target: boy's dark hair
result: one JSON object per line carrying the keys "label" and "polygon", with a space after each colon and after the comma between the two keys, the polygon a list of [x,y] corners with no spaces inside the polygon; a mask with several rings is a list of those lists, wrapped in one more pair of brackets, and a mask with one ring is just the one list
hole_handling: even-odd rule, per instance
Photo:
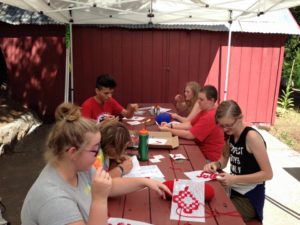
{"label": "boy's dark hair", "polygon": [[98,76],[96,82],[96,88],[101,89],[103,87],[113,89],[117,86],[116,81],[108,74],[102,74]]}
{"label": "boy's dark hair", "polygon": [[215,103],[218,99],[218,92],[216,88],[214,86],[210,85],[205,85],[205,86],[201,88],[199,92],[205,93],[207,99],[209,100],[214,99],[214,101]]}

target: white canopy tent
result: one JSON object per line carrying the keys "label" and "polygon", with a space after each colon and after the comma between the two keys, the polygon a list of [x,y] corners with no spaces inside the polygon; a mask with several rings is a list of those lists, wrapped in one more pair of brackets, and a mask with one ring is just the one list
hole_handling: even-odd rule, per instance
{"label": "white canopy tent", "polygon": [[[225,83],[224,92],[224,99],[227,99],[227,91],[229,71],[231,38],[232,32],[241,21],[266,14],[272,11],[294,7],[300,5],[300,0],[21,0],[1,0],[1,2],[31,11],[36,11],[47,16],[60,23],[67,24],[124,24],[155,24],[163,25],[182,24],[202,24],[217,25],[224,22],[229,24],[228,29],[229,33]],[[66,71],[65,101],[69,101],[69,61],[72,66],[72,38],[70,52],[67,52]],[[71,90],[73,90],[73,71],[71,68]],[[71,95],[71,101],[73,101],[73,92]],[[69,60],[69,54],[71,61]]]}
{"label": "white canopy tent", "polygon": [[61,23],[86,24],[145,24],[149,23],[158,24],[163,24],[181,22],[191,23],[196,22],[223,22],[234,21],[246,18],[258,16],[268,12],[292,7],[300,5],[300,0],[21,0],[1,0],[1,2],[27,10],[40,12]]}

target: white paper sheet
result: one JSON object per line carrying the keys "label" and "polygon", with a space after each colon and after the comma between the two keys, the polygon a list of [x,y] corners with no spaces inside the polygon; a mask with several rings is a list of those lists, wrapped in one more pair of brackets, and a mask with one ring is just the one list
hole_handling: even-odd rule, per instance
{"label": "white paper sheet", "polygon": [[148,177],[152,178],[157,177],[164,177],[164,176],[160,170],[157,165],[150,165],[148,166],[141,166],[140,169],[129,173],[123,176],[124,177]]}
{"label": "white paper sheet", "polygon": [[127,120],[136,121],[140,121],[145,119],[145,117],[138,116],[134,116],[130,118],[123,118],[123,120]]}
{"label": "white paper sheet", "polygon": [[150,158],[149,161],[153,163],[157,163],[161,162],[160,159],[154,158]]}
{"label": "white paper sheet", "polygon": [[199,171],[184,172],[185,175],[192,180],[203,181],[215,180],[218,174],[219,173],[209,173],[202,170],[197,170]]}
{"label": "white paper sheet", "polygon": [[169,154],[172,159],[175,160],[183,160],[187,158],[183,155],[181,154]]}
{"label": "white paper sheet", "polygon": [[138,111],[142,111],[149,110],[154,107],[152,106],[148,106],[150,107],[144,107],[138,108]]}
{"label": "white paper sheet", "polygon": [[134,172],[140,170],[140,165],[136,155],[132,156],[131,158],[133,166],[130,172]]}
{"label": "white paper sheet", "polygon": [[167,112],[172,110],[168,108],[167,108],[160,107],[160,113],[162,113]]}
{"label": "white paper sheet", "polygon": [[128,124],[133,125],[138,125],[142,123],[138,121],[137,121],[127,121]]}
{"label": "white paper sheet", "polygon": [[154,155],[153,158],[150,158],[149,161],[153,163],[156,163],[161,162],[161,159],[166,158],[162,155]]}
{"label": "white paper sheet", "polygon": [[195,181],[189,180],[179,180],[175,181],[174,185],[172,201],[170,219],[173,220],[188,221],[201,222],[205,222],[205,210],[204,205],[205,207],[204,198],[204,182]]}
{"label": "white paper sheet", "polygon": [[151,145],[151,144],[154,145],[162,145],[166,144],[167,140],[168,139],[156,138],[149,138],[148,140],[148,144]]}
{"label": "white paper sheet", "polygon": [[116,218],[110,217],[107,222],[108,224],[109,225],[151,225],[151,224],[144,222],[140,221],[132,220],[121,218]]}
{"label": "white paper sheet", "polygon": [[160,159],[166,158],[162,155],[154,155],[153,158]]}

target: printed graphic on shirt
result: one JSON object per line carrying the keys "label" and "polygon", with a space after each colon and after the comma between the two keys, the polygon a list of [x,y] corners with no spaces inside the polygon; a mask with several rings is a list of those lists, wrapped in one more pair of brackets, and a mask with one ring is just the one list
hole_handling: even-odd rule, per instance
{"label": "printed graphic on shirt", "polygon": [[244,150],[244,148],[243,147],[239,147],[235,146],[231,143],[230,144],[231,154],[230,159],[231,167],[231,171],[235,174],[241,174],[241,163],[240,159],[243,154]]}
{"label": "printed graphic on shirt", "polygon": [[92,194],[91,193],[91,186],[89,184],[85,186],[87,187],[84,188],[84,193],[88,195]]}

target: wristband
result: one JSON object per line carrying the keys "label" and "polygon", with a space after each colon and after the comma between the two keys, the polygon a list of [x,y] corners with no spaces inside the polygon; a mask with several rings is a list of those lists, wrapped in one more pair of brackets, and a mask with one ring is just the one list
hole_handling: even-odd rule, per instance
{"label": "wristband", "polygon": [[120,165],[116,166],[120,169],[121,173],[121,177],[123,177],[125,175],[125,171],[123,167]]}

